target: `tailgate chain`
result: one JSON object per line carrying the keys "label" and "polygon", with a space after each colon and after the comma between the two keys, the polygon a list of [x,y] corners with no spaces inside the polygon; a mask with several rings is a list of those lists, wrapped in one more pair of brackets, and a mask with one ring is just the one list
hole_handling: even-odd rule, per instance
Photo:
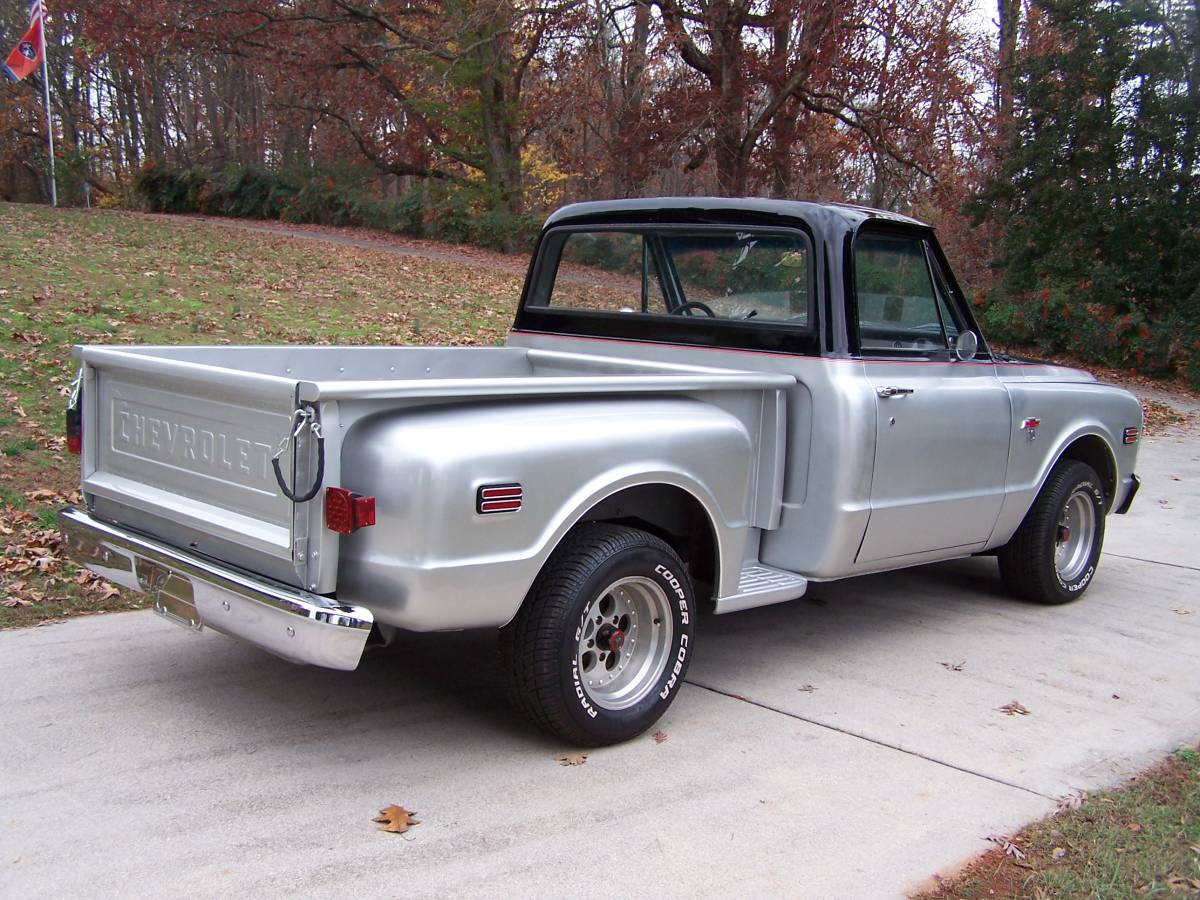
{"label": "tailgate chain", "polygon": [[[323,480],[324,470],[324,440],[319,422],[316,418],[314,410],[310,407],[303,407],[294,411],[292,419],[295,424],[282,440],[272,459],[272,464],[277,483],[285,496],[294,503],[303,503],[311,500],[318,494]],[[305,428],[309,430],[317,444],[317,471],[311,489],[303,495],[294,494],[285,482],[281,469],[280,459],[287,451],[293,440],[301,434]]]}

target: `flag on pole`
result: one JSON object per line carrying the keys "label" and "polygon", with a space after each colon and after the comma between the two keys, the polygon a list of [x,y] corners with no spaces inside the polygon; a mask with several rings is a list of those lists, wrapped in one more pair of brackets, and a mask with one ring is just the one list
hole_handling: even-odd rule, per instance
{"label": "flag on pole", "polygon": [[22,80],[37,68],[42,62],[44,53],[43,8],[41,0],[33,0],[30,5],[29,25],[24,35],[8,56],[3,66],[3,73],[13,82]]}

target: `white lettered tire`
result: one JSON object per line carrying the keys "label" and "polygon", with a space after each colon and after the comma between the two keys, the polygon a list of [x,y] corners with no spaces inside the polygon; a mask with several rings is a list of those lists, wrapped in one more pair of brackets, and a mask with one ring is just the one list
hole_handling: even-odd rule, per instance
{"label": "white lettered tire", "polygon": [[1046,604],[1063,604],[1080,598],[1093,581],[1102,550],[1105,531],[1106,497],[1101,481],[1094,469],[1080,461],[1065,458],[1055,466],[1017,532],[997,555],[1001,577],[1008,591],[1018,597]]}
{"label": "white lettered tire", "polygon": [[621,742],[642,733],[659,719],[681,689],[693,649],[697,610],[692,585],[685,566],[671,547],[654,535],[626,526],[589,522],[576,528],[551,555],[514,620],[501,631],[501,652],[513,703],[539,726],[574,744],[594,746]]}

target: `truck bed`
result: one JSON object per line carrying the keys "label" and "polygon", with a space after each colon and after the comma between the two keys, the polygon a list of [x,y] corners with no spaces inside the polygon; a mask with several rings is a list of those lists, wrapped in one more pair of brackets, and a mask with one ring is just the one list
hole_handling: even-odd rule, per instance
{"label": "truck bed", "polygon": [[[74,354],[83,364],[83,489],[94,514],[172,545],[289,584],[320,592],[335,590],[337,538],[322,527],[320,501],[299,504],[289,501],[279,488],[270,463],[301,406],[318,414],[324,433],[324,485],[337,485],[341,476],[341,441],[355,420],[400,408],[548,395],[683,394],[787,388],[795,382],[791,376],[598,357],[523,348],[256,346],[92,346],[75,347]],[[281,460],[288,484],[302,490],[314,481],[316,444],[303,432]]]}

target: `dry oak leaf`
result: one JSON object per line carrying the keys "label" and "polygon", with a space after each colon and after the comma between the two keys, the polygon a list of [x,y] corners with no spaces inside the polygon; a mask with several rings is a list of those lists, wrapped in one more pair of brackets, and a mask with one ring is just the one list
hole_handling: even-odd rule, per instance
{"label": "dry oak leaf", "polygon": [[652,738],[656,744],[660,744],[664,742],[668,739],[667,733],[661,730],[658,730],[653,733]]}
{"label": "dry oak leaf", "polygon": [[1177,607],[1172,609],[1173,612],[1180,615],[1188,615],[1192,614],[1192,610],[1184,607]]}
{"label": "dry oak leaf", "polygon": [[1019,860],[1025,859],[1025,853],[1018,845],[1007,837],[995,835],[989,835],[986,839],[995,844],[1007,855]]}
{"label": "dry oak leaf", "polygon": [[1058,810],[1063,811],[1081,808],[1087,801],[1088,797],[1086,792],[1074,793],[1058,798],[1057,802]]}
{"label": "dry oak leaf", "polygon": [[1019,702],[1014,700],[996,709],[1010,716],[1021,715],[1029,715],[1032,713]]}
{"label": "dry oak leaf", "polygon": [[563,766],[580,766],[587,760],[587,753],[572,753],[566,754],[556,757],[556,761]]}
{"label": "dry oak leaf", "polygon": [[57,491],[46,489],[36,489],[36,490],[25,492],[25,498],[31,501],[54,500],[66,499]]}
{"label": "dry oak leaf", "polygon": [[957,663],[946,662],[942,662],[939,664],[949,671],[960,672],[964,670],[965,666],[965,660]]}
{"label": "dry oak leaf", "polygon": [[421,823],[414,817],[414,813],[407,810],[400,806],[392,804],[382,809],[378,815],[371,820],[376,823],[382,823],[378,830],[393,833],[405,833],[410,827]]}
{"label": "dry oak leaf", "polygon": [[1167,884],[1169,891],[1173,894],[1183,893],[1185,894],[1194,891],[1200,891],[1200,879],[1194,879],[1176,876],[1168,879]]}

